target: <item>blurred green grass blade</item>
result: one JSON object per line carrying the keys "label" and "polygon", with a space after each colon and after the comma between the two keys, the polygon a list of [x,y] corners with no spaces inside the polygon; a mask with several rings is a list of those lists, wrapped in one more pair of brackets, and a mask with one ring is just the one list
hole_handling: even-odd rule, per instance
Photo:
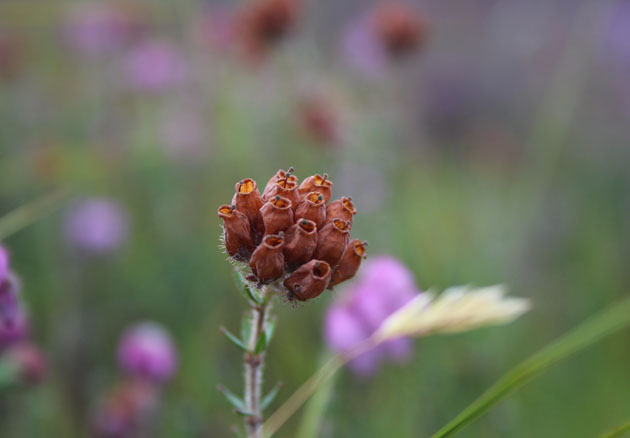
{"label": "blurred green grass blade", "polygon": [[[298,429],[296,436],[298,438],[318,438],[322,422],[325,418],[326,410],[331,399],[336,380],[338,374],[334,374],[331,378],[321,384],[306,405]],[[325,356],[319,361],[323,364],[330,360],[330,356]]]}
{"label": "blurred green grass blade", "polygon": [[551,366],[622,328],[630,325],[630,297],[627,297],[620,302],[599,313],[518,365],[506,374],[449,423],[433,435],[433,438],[441,438],[451,436],[486,412],[507,395]]}
{"label": "blurred green grass blade", "polygon": [[0,218],[0,240],[4,239],[33,223],[42,217],[50,213],[70,198],[70,193],[66,190],[58,190],[17,208],[1,217]]}
{"label": "blurred green grass blade", "polygon": [[620,438],[626,436],[630,436],[630,421],[627,422],[617,427],[616,427],[612,430],[601,435],[601,438]]}

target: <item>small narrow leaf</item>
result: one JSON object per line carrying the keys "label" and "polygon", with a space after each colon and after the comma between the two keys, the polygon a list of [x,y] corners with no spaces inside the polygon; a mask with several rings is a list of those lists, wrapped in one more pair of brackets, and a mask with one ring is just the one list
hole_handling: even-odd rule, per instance
{"label": "small narrow leaf", "polygon": [[267,337],[266,332],[262,332],[259,338],[254,351],[254,354],[259,354],[265,350],[267,346]]}
{"label": "small narrow leaf", "polygon": [[250,317],[246,315],[242,318],[241,323],[241,336],[242,340],[246,340],[245,341],[249,339],[251,335],[251,321]]}
{"label": "small narrow leaf", "polygon": [[276,397],[283,385],[281,381],[262,399],[261,404],[261,410],[263,411],[268,408]]}
{"label": "small narrow leaf", "polygon": [[217,388],[225,397],[230,404],[237,410],[244,410],[245,406],[244,401],[238,396],[223,386],[218,384]]}
{"label": "small narrow leaf", "polygon": [[237,286],[241,291],[246,299],[255,303],[259,305],[262,301],[256,292],[252,291],[250,284],[245,277],[243,273],[240,269],[235,268],[234,270],[236,274],[235,276],[237,281]]}
{"label": "small narrow leaf", "polygon": [[255,416],[255,414],[251,412],[247,411],[243,409],[236,409],[235,412],[237,415],[245,417],[250,417]]}
{"label": "small narrow leaf", "polygon": [[273,318],[268,321],[265,329],[266,341],[267,345],[270,342],[273,336],[275,329],[276,322],[276,318]]}
{"label": "small narrow leaf", "polygon": [[226,337],[229,341],[230,341],[236,346],[246,352],[248,352],[249,351],[247,347],[243,341],[223,327],[221,327],[221,331]]}

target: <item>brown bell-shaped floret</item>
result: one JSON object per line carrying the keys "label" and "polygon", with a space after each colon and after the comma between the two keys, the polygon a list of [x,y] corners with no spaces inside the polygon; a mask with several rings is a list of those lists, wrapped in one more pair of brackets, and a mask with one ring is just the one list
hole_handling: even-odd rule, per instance
{"label": "brown bell-shaped floret", "polygon": [[334,286],[353,277],[358,270],[362,260],[366,257],[366,250],[367,242],[362,242],[357,239],[353,239],[349,244],[340,263],[333,272],[329,287]]}
{"label": "brown bell-shaped floret", "polygon": [[317,297],[325,290],[331,278],[331,269],[328,263],[324,261],[314,259],[303,265],[292,273],[283,283],[285,287],[289,290],[289,298],[305,301]]}
{"label": "brown bell-shaped floret", "polygon": [[250,223],[245,214],[237,210],[235,206],[223,205],[218,208],[218,216],[224,221],[224,240],[226,250],[230,256],[244,260],[248,259],[255,246],[252,239]]}
{"label": "brown bell-shaped floret", "polygon": [[263,194],[263,201],[269,198],[268,194],[274,187],[276,183],[281,180],[293,181],[297,184],[298,180],[296,176],[292,174],[295,168],[291,167],[286,171],[281,169],[276,172],[270,179],[266,185]]}
{"label": "brown bell-shaped floret", "polygon": [[297,221],[303,218],[314,222],[319,230],[322,228],[326,219],[326,207],[323,196],[317,192],[310,192],[302,198],[295,211],[295,220]]}
{"label": "brown bell-shaped floret", "polygon": [[305,219],[300,219],[285,232],[285,245],[283,250],[286,263],[290,270],[296,269],[296,267],[305,263],[311,259],[317,247],[318,237],[316,224],[312,221]]}
{"label": "brown bell-shaped floret", "polygon": [[253,179],[247,178],[235,184],[235,194],[231,203],[236,206],[236,209],[246,215],[253,230],[260,236],[264,231],[264,226],[260,212],[263,202],[256,183]]}
{"label": "brown bell-shaped floret", "polygon": [[283,253],[284,239],[281,235],[267,235],[253,253],[251,257],[249,265],[251,268],[259,283],[264,284],[268,283],[281,277],[284,272],[284,257]]}
{"label": "brown bell-shaped floret", "polygon": [[332,193],[332,187],[333,183],[328,179],[328,175],[326,174],[323,176],[317,174],[307,178],[303,181],[299,187],[299,193],[303,196],[308,194],[311,192],[317,192],[321,194],[324,199],[324,203],[328,203],[331,197]]}
{"label": "brown bell-shaped floret", "polygon": [[312,258],[325,261],[333,268],[337,266],[341,260],[344,254],[349,241],[349,235],[351,223],[335,217],[331,222],[326,225],[319,233],[317,248]]}
{"label": "brown bell-shaped floret", "polygon": [[353,217],[356,213],[356,210],[351,197],[343,197],[334,201],[329,204],[326,209],[326,223],[331,222],[333,218],[338,218],[352,223]]}
{"label": "brown bell-shaped floret", "polygon": [[265,201],[272,199],[276,196],[280,196],[287,199],[291,202],[294,212],[300,200],[300,195],[298,189],[298,185],[296,181],[288,180],[290,179],[286,178],[277,181],[269,190],[266,195]]}
{"label": "brown bell-shaped floret", "polygon": [[291,201],[280,196],[276,196],[265,203],[261,209],[261,213],[265,230],[265,235],[276,234],[289,228],[294,222],[294,215]]}

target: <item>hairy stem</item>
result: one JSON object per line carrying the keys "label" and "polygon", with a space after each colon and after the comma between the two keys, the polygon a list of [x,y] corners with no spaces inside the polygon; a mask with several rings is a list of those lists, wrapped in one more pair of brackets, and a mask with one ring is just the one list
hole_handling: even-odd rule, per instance
{"label": "hairy stem", "polygon": [[269,318],[270,303],[266,296],[266,291],[263,287],[262,293],[263,299],[261,304],[251,303],[251,325],[250,336],[248,342],[248,352],[244,355],[245,371],[245,391],[244,400],[248,415],[245,418],[245,423],[249,438],[261,438],[261,426],[263,420],[261,406],[261,397],[262,377],[265,351],[264,350],[256,354],[255,351],[260,338],[265,331]]}

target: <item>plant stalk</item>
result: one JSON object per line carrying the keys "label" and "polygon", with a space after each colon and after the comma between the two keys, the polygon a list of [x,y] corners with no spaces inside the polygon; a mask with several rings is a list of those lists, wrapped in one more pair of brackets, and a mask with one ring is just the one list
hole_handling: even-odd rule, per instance
{"label": "plant stalk", "polygon": [[263,299],[260,305],[251,301],[251,325],[250,336],[248,340],[248,352],[244,354],[245,376],[245,390],[244,399],[247,412],[245,419],[245,424],[248,435],[248,438],[261,438],[262,435],[260,426],[263,421],[261,406],[261,392],[265,350],[256,354],[256,347],[260,338],[266,330],[266,326],[269,320],[270,301],[266,296],[266,287],[261,290]]}

